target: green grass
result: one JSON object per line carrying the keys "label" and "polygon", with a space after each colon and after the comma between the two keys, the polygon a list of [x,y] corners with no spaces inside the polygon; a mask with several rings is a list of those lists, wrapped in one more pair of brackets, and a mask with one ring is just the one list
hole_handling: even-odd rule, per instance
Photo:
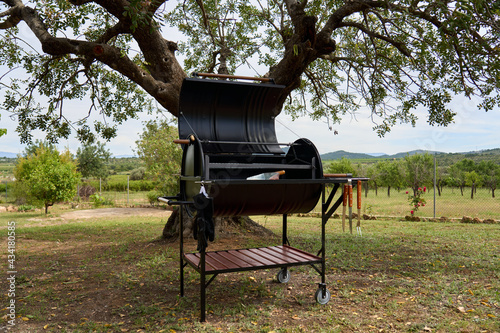
{"label": "green grass", "polygon": [[[471,199],[471,192],[470,188],[464,190],[464,196],[462,196],[459,188],[444,188],[442,195],[440,196],[436,194],[436,218],[445,217],[450,218],[461,218],[465,216],[477,217],[481,219],[493,219],[500,220],[500,193],[493,199],[490,190],[482,188],[478,189],[474,195],[474,199]],[[371,188],[366,196],[363,188],[362,197],[362,206],[361,213],[371,215],[393,217],[403,217],[410,214],[412,207],[409,205],[407,192],[412,193],[410,189],[402,189],[399,191],[392,189],[389,197],[386,187],[379,187],[377,193]],[[432,218],[434,215],[434,194],[432,189],[422,196],[426,201],[425,207],[420,207],[415,216]],[[356,202],[357,198],[356,189],[354,195],[353,212],[357,212]],[[320,204],[313,211],[320,212]]]}
{"label": "green grass", "polygon": [[[185,271],[186,297],[179,298],[178,243],[162,243],[157,241],[166,219],[151,217],[112,218],[80,220],[60,220],[57,210],[49,217],[34,213],[0,213],[0,230],[4,230],[1,243],[6,250],[6,227],[8,221],[16,221],[17,309],[19,330],[37,332],[196,332],[380,332],[420,332],[426,329],[435,332],[500,332],[500,229],[497,225],[425,222],[362,221],[363,237],[342,233],[339,219],[331,219],[327,225],[327,284],[333,298],[326,306],[317,305],[313,298],[320,276],[308,266],[293,267],[289,284],[275,283],[276,269],[219,275],[207,290],[207,323],[199,323],[199,274],[189,267]],[[209,249],[271,245],[279,244],[281,229],[281,216],[261,216],[253,218],[278,236],[261,238],[247,233],[209,243]],[[319,250],[319,218],[289,217],[289,237],[291,245],[315,253]],[[186,239],[186,247],[194,250],[196,245],[190,237]],[[1,290],[7,290],[6,279],[0,281]],[[4,305],[9,300],[3,292],[0,300]],[[3,256],[2,270],[6,272],[6,256]]]}
{"label": "green grass", "polygon": [[[500,192],[493,198],[489,189],[483,188],[477,189],[474,195],[474,199],[471,199],[471,188],[464,189],[463,196],[459,188],[444,188],[442,195],[436,195],[435,218],[445,217],[449,219],[459,219],[465,216],[476,217],[480,219],[491,219],[500,220]],[[388,197],[386,187],[379,187],[377,192],[371,188],[366,195],[363,188],[361,213],[383,217],[396,217],[401,218],[410,214],[411,209],[406,191],[412,192],[408,189],[391,189],[391,193]],[[102,195],[111,205],[120,206],[148,205],[147,191],[132,191],[102,191]],[[426,205],[419,208],[415,215],[419,217],[434,218],[434,194],[431,188],[423,197],[426,201]],[[7,204],[12,204],[14,199],[12,195],[12,183],[8,183],[8,198],[5,197],[5,191],[0,191],[0,203]],[[114,181],[126,181],[126,175],[113,175],[110,179]],[[353,212],[357,212],[356,201],[353,202]],[[320,212],[320,203],[313,211]],[[353,199],[356,200],[356,192]]]}

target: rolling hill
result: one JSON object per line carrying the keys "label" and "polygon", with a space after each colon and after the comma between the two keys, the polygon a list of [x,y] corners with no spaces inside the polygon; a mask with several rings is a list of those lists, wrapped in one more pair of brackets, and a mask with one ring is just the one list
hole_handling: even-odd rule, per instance
{"label": "rolling hill", "polygon": [[466,158],[474,160],[475,162],[486,161],[490,160],[500,164],[500,148],[477,151],[454,153],[448,153],[433,151],[416,150],[389,155],[380,153],[376,154],[358,153],[352,153],[341,150],[320,155],[323,161],[342,159],[342,157],[349,159],[359,159],[368,160],[372,159],[374,161],[382,159],[398,159],[403,158],[408,154],[410,155],[426,153],[435,154],[441,166],[450,165],[462,159]]}

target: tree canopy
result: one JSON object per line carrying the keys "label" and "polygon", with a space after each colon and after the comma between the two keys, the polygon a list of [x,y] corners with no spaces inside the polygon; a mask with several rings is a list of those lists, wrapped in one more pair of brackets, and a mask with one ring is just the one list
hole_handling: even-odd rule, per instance
{"label": "tree canopy", "polygon": [[178,136],[176,127],[170,125],[168,121],[161,120],[157,121],[150,121],[144,124],[144,130],[140,137],[136,142],[137,146],[137,154],[145,163],[147,176],[155,182],[155,187],[157,191],[155,199],[158,195],[175,195],[179,192],[177,176],[180,172],[181,167],[180,163],[182,155],[182,151],[179,145],[173,143],[173,140]]}
{"label": "tree canopy", "polygon": [[104,144],[98,142],[94,144],[87,143],[77,150],[77,168],[78,170],[84,178],[88,178],[92,177],[106,179],[109,175],[109,171],[107,166],[111,153],[106,149]]}
{"label": "tree canopy", "polygon": [[[480,109],[488,111],[500,105],[500,2],[484,0],[257,0],[253,1],[231,0],[162,1],[158,0],[0,0],[0,62],[6,73],[0,75],[0,86],[4,91],[3,108],[17,117],[21,142],[29,142],[34,129],[43,130],[50,141],[68,137],[74,131],[81,140],[92,140],[98,135],[108,139],[116,134],[116,125],[144,110],[154,110],[155,102],[174,116],[178,115],[179,93],[183,78],[191,71],[212,72],[234,74],[246,65],[258,75],[273,78],[275,82],[286,86],[279,102],[294,118],[308,114],[315,119],[326,118],[331,125],[367,106],[371,113],[375,129],[381,136],[399,122],[416,124],[415,108],[423,107],[428,110],[428,122],[433,125],[449,125],[456,114],[448,105],[454,95],[478,96]],[[67,100],[89,98],[88,111],[73,120],[63,106]],[[176,27],[185,37],[182,41],[174,41],[168,26]],[[101,118],[90,124],[84,121],[91,112],[97,112]],[[42,46],[29,46],[34,37]],[[178,61],[178,54],[184,58],[184,68]],[[16,74],[23,69],[25,76]]]}
{"label": "tree canopy", "polygon": [[37,147],[33,147],[27,155],[19,158],[14,169],[14,175],[16,179],[16,192],[20,195],[29,203],[44,206],[47,214],[48,207],[58,202],[72,199],[76,193],[76,187],[80,179],[80,175],[76,169],[76,164],[73,160],[71,154],[67,150],[61,154],[54,148],[45,146],[41,144]]}

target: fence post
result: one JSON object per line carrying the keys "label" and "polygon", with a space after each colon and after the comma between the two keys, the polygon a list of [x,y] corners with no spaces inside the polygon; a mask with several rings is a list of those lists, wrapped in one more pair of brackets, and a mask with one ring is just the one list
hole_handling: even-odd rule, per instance
{"label": "fence post", "polygon": [[129,206],[129,174],[127,177],[127,206]]}
{"label": "fence post", "polygon": [[434,201],[433,210],[433,217],[435,220],[436,216],[436,153],[434,153],[434,171],[433,188]]}
{"label": "fence post", "polygon": [[102,190],[101,192],[101,177],[99,180],[99,192],[101,195]]}

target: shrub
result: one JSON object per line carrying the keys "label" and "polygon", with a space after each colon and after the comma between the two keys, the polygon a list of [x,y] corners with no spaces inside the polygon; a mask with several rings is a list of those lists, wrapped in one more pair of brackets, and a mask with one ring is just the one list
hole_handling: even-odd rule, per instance
{"label": "shrub", "polygon": [[79,194],[78,192],[79,197],[80,197],[86,200],[89,200],[89,197],[95,193],[96,191],[95,187],[92,186],[88,184],[85,184],[79,188]]}
{"label": "shrub", "polygon": [[128,178],[132,181],[139,180],[143,180],[145,176],[146,170],[144,167],[140,167],[131,171],[130,178]]}
{"label": "shrub", "polygon": [[37,207],[30,205],[25,204],[18,206],[17,209],[20,213],[21,212],[34,211],[36,208]]}
{"label": "shrub", "polygon": [[91,195],[89,199],[90,199],[95,207],[98,208],[104,205],[112,205],[112,202],[103,196],[98,193],[93,193],[95,194]]}
{"label": "shrub", "polygon": [[150,191],[147,193],[147,197],[149,202],[152,206],[156,206],[154,205],[159,203],[159,201],[157,199],[158,197],[162,195],[162,194],[157,191]]}

